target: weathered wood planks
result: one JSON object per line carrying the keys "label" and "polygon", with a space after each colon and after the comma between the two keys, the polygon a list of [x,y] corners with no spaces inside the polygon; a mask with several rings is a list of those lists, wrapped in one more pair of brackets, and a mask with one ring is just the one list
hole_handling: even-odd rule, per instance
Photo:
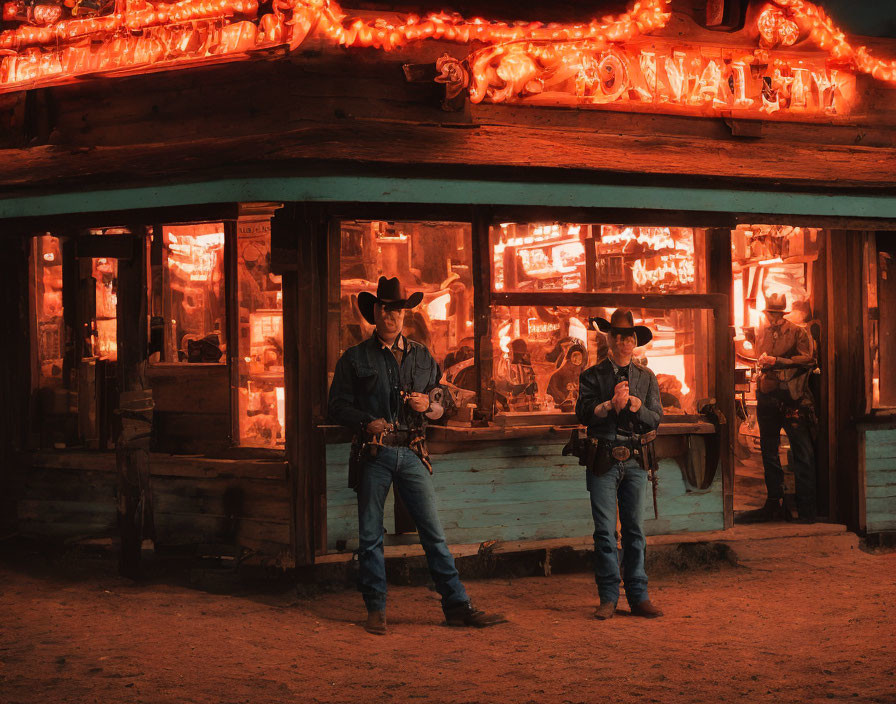
{"label": "weathered wood planks", "polygon": [[[180,457],[150,454],[155,507],[156,541],[161,546],[216,543],[253,549],[266,559],[275,559],[284,564],[289,561],[291,509],[284,461],[252,460],[232,460]],[[22,469],[16,474],[18,530],[24,535],[47,539],[66,540],[115,534],[117,482],[114,454],[110,453],[66,452],[44,452],[22,458]]]}
{"label": "weathered wood planks", "polygon": [[[457,544],[495,540],[523,540],[591,535],[593,528],[584,471],[575,458],[561,456],[562,444],[523,441],[481,446],[470,444],[471,449],[434,456],[434,481],[440,518],[450,543]],[[669,458],[660,461],[658,493],[660,519],[653,518],[650,488],[646,487],[644,507],[645,529],[651,534],[719,529],[723,528],[721,474],[706,492],[689,492],[677,463]],[[327,508],[328,550],[335,550],[339,543],[351,548],[357,545],[357,510],[355,493],[346,488],[348,444],[327,445]],[[392,533],[391,499],[387,501],[384,523],[388,533]],[[386,535],[386,543],[394,542],[394,535]]]}
{"label": "weathered wood planks", "polygon": [[896,530],[896,429],[873,429],[869,428],[860,433],[860,439],[864,443],[865,509],[866,532],[871,533]]}

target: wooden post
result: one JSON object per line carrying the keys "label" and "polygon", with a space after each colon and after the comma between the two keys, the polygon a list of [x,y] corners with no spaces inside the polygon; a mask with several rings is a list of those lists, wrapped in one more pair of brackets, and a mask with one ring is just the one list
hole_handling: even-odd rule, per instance
{"label": "wooden post", "polygon": [[141,576],[141,549],[144,538],[154,538],[153,506],[149,462],[149,446],[152,423],[152,395],[146,384],[145,369],[147,350],[146,282],[146,251],[143,226],[130,228],[135,237],[131,259],[119,259],[118,266],[117,339],[118,357],[117,365],[120,396],[118,413],[120,421],[116,443],[116,462],[119,480],[118,519],[121,541],[119,568],[122,575],[135,579]]}
{"label": "wooden post", "polygon": [[733,283],[731,248],[731,230],[726,228],[706,230],[705,237],[708,293],[727,295],[728,304],[714,309],[715,333],[714,337],[715,361],[714,393],[718,407],[725,416],[727,422],[720,427],[720,458],[722,474],[723,508],[724,529],[733,527],[734,509],[734,445],[736,441],[737,423],[735,415],[734,392],[733,307],[732,287]]}
{"label": "wooden post", "polygon": [[490,213],[484,208],[474,208],[472,220],[472,275],[474,288],[474,358],[478,360],[477,373],[477,385],[480,411],[491,418],[494,410],[493,369],[493,350],[490,331],[492,294],[491,248],[489,238],[491,219]]}
{"label": "wooden post", "polygon": [[330,256],[327,250],[328,228],[324,215],[319,209],[297,204],[288,204],[275,213],[272,223],[272,252],[277,252],[271,263],[282,274],[286,411],[286,451],[289,466],[293,522],[291,532],[296,565],[313,564],[316,552],[326,549],[326,509],[325,450],[323,435],[318,426],[323,420],[326,390],[327,314],[326,279],[323,274],[327,269]]}
{"label": "wooden post", "polygon": [[829,333],[826,360],[830,387],[828,433],[834,444],[831,449],[829,486],[830,494],[830,515],[833,520],[844,523],[852,530],[858,529],[858,496],[859,490],[858,450],[859,436],[856,424],[864,414],[864,348],[869,342],[863,338],[862,286],[864,281],[863,270],[863,238],[860,232],[833,230],[829,234],[826,262],[827,276]]}
{"label": "wooden post", "polygon": [[230,403],[229,410],[230,444],[238,444],[240,440],[239,387],[240,349],[239,351],[240,325],[239,289],[237,258],[238,246],[238,223],[232,220],[223,222],[225,235],[224,252],[224,265],[225,269],[224,292],[226,303],[226,328],[225,334],[228,362],[230,373]]}
{"label": "wooden post", "polygon": [[829,317],[829,303],[828,260],[830,256],[830,236],[827,230],[819,233],[819,250],[818,257],[812,269],[812,279],[811,283],[813,316],[819,322],[819,338],[816,351],[816,357],[821,373],[817,406],[819,414],[817,430],[818,434],[816,445],[816,485],[818,510],[820,516],[833,516],[830,479],[833,475],[836,452],[836,434],[832,431],[835,421],[832,410],[833,390],[833,355],[831,323]]}

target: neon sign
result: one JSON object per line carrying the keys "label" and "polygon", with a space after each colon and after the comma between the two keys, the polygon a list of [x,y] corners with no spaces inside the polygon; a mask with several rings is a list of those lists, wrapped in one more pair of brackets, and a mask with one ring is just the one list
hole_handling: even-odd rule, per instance
{"label": "neon sign", "polygon": [[692,233],[685,230],[685,236],[673,237],[669,228],[637,227],[639,228],[626,227],[617,232],[615,226],[602,226],[601,235],[601,244],[608,245],[624,244],[621,251],[625,252],[629,244],[635,243],[652,250],[671,249],[693,253]]}
{"label": "neon sign", "polygon": [[[696,112],[729,111],[755,115],[845,114],[854,103],[854,71],[896,84],[896,62],[873,58],[865,47],[853,47],[820,7],[804,0],[773,0],[762,7],[755,22],[760,48],[709,52],[646,37],[666,27],[670,19],[669,0],[636,0],[626,13],[578,24],[507,23],[440,13],[421,17],[410,15],[397,24],[385,17],[362,19],[348,17],[334,0],[182,0],[172,3],[143,0],[67,0],[35,4],[23,0],[0,0],[0,92],[67,82],[99,71],[109,75],[161,70],[212,61],[244,59],[274,49],[295,50],[310,36],[339,46],[364,46],[388,52],[416,41],[433,39],[466,44],[477,42],[486,45],[461,61],[447,57],[436,65],[451,96],[467,90],[471,101],[559,104]],[[828,53],[828,60],[772,55],[770,51],[794,46],[807,42]]]}
{"label": "neon sign", "polygon": [[618,107],[628,110],[698,113],[728,112],[766,117],[774,113],[842,115],[849,112],[855,101],[855,75],[849,71],[827,68],[825,60],[771,55],[766,51],[685,48],[668,41],[658,40],[638,46],[617,45],[599,48],[580,43],[518,42],[483,48],[467,58],[470,100],[474,103],[484,102],[592,107]]}
{"label": "neon sign", "polygon": [[688,285],[694,283],[695,277],[693,261],[688,258],[684,258],[663,256],[658,266],[649,269],[644,259],[636,260],[632,267],[633,282],[642,288],[646,285],[657,286],[671,279],[674,284]]}

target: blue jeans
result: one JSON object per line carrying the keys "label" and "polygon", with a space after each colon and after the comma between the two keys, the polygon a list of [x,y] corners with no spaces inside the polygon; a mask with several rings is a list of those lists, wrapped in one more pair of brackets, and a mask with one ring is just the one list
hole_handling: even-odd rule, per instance
{"label": "blue jeans", "polygon": [[437,513],[435,493],[430,473],[415,454],[407,447],[381,447],[377,456],[365,463],[358,491],[359,539],[359,588],[369,611],[385,609],[387,588],[383,542],[383,521],[384,507],[390,486],[393,482],[416,526],[427,560],[431,576],[442,599],[443,609],[458,605],[469,600],[463,585],[460,581],[453,557],[448,549],[443,530]]}
{"label": "blue jeans", "polygon": [[[648,475],[635,460],[630,459],[624,462],[618,462],[607,472],[599,477],[587,471],[587,482],[595,527],[594,538],[594,555],[595,577],[601,602],[617,602],[619,597],[620,571],[620,561],[623,568],[624,587],[627,601],[632,606],[648,599],[647,576],[644,565],[646,542],[642,524],[642,505]],[[622,553],[617,550],[616,529],[616,513],[617,499],[621,529]]]}

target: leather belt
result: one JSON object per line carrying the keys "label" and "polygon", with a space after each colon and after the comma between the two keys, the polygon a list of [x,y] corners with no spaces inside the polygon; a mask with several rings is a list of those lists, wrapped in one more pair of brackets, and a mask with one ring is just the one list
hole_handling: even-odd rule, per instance
{"label": "leather belt", "polygon": [[640,450],[636,448],[634,449],[626,445],[616,445],[611,448],[611,454],[613,458],[620,462],[625,461],[633,457],[640,457]]}
{"label": "leather belt", "polygon": [[411,439],[409,431],[393,431],[384,433],[381,439],[381,444],[385,446],[396,447],[407,446]]}

